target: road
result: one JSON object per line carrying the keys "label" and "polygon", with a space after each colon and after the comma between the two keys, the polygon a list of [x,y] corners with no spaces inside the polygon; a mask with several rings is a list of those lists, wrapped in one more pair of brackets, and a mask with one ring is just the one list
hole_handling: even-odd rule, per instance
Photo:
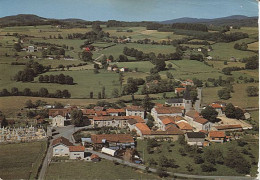
{"label": "road", "polygon": [[74,125],[68,125],[70,126],[63,127],[59,127],[55,128],[56,131],[54,132],[58,132],[58,134],[54,136],[51,136],[54,138],[48,142],[51,144],[49,146],[44,160],[42,166],[41,170],[38,177],[39,180],[44,180],[44,179],[47,169],[48,166],[51,161],[53,148],[52,149],[52,145],[53,139],[55,139],[62,136],[68,139],[75,145],[75,140],[73,136],[73,133],[79,130],[88,128],[92,128],[92,126],[76,127],[72,126]]}
{"label": "road", "polygon": [[197,100],[195,101],[194,108],[196,111],[200,112],[201,111],[200,107],[201,108],[202,94],[202,88],[197,88],[197,92],[198,96],[197,95]]}

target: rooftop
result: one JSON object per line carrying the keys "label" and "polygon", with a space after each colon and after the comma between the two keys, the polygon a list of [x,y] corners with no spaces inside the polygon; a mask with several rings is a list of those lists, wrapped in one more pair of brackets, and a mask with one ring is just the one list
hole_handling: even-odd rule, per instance
{"label": "rooftop", "polygon": [[188,123],[186,122],[180,121],[182,122],[178,122],[177,125],[181,130],[193,130],[192,126]]}
{"label": "rooftop", "polygon": [[67,139],[63,137],[60,137],[58,138],[54,140],[53,139],[52,146],[54,146],[60,144],[62,144],[68,146],[73,146],[73,144]]}
{"label": "rooftop", "polygon": [[145,111],[143,107],[139,106],[129,106],[125,108],[129,111]]}
{"label": "rooftop", "polygon": [[151,131],[148,126],[144,123],[137,123],[136,126],[141,132],[143,135],[150,135],[151,133]]}
{"label": "rooftop", "polygon": [[185,115],[189,117],[194,118],[199,117],[199,112],[198,112],[195,110],[191,110],[189,111],[185,114]]}
{"label": "rooftop", "polygon": [[219,130],[235,129],[242,129],[242,126],[239,124],[235,124],[237,125],[227,125],[215,126],[216,129]]}
{"label": "rooftop", "polygon": [[101,144],[103,139],[104,140],[105,140],[109,142],[127,143],[133,143],[134,141],[133,137],[129,134],[98,134],[100,135],[96,134],[98,135],[91,135],[91,139],[93,143],[97,144]]}
{"label": "rooftop", "polygon": [[224,131],[210,131],[209,133],[209,137],[218,138],[225,138],[225,136],[226,136]]}
{"label": "rooftop", "polygon": [[72,152],[84,152],[85,151],[85,147],[83,146],[69,146],[69,151]]}
{"label": "rooftop", "polygon": [[155,110],[156,110],[158,114],[169,114],[182,113],[182,109],[179,107],[156,107]]}
{"label": "rooftop", "polygon": [[187,132],[187,137],[190,138],[205,138],[205,134],[202,132]]}
{"label": "rooftop", "polygon": [[209,122],[208,120],[202,117],[198,117],[194,119],[194,121],[200,123],[201,124],[205,124]]}

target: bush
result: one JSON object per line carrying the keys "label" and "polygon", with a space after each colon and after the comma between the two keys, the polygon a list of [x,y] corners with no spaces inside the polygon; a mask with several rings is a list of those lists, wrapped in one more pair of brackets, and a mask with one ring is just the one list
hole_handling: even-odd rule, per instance
{"label": "bush", "polygon": [[216,171],[216,169],[215,169],[213,164],[207,163],[203,164],[201,166],[202,171],[205,172],[209,172]]}

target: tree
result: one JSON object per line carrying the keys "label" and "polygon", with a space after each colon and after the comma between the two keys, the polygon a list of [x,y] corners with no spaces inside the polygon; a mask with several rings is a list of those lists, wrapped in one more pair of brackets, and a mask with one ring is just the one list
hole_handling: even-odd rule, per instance
{"label": "tree", "polygon": [[15,96],[19,95],[19,91],[18,88],[14,87],[11,89],[11,95]]}
{"label": "tree", "polygon": [[102,97],[101,92],[98,92],[98,99],[101,99]]}
{"label": "tree", "polygon": [[81,56],[82,60],[87,61],[92,61],[93,59],[92,58],[93,54],[91,52],[87,51],[83,51],[81,54]]}
{"label": "tree", "polygon": [[257,88],[259,87],[252,86],[248,86],[246,89],[247,94],[249,97],[258,96],[259,89]]}
{"label": "tree", "polygon": [[202,155],[196,155],[194,158],[194,162],[197,164],[202,164],[204,161],[202,157],[200,156]]}
{"label": "tree", "polygon": [[238,108],[236,108],[235,113],[235,118],[238,119],[245,119],[244,113],[242,109]]}
{"label": "tree", "polygon": [[202,171],[205,172],[209,172],[216,171],[216,169],[215,169],[213,164],[207,163],[203,164],[201,166]]}
{"label": "tree", "polygon": [[225,109],[225,113],[226,117],[231,118],[235,118],[236,116],[235,112],[236,114],[236,109],[232,103],[228,103]]}
{"label": "tree", "polygon": [[1,113],[2,120],[1,123],[1,127],[7,127],[8,126],[8,122],[3,114]]}
{"label": "tree", "polygon": [[32,94],[31,90],[29,88],[25,88],[23,92],[23,95],[26,96],[31,96]]}
{"label": "tree", "polygon": [[93,99],[93,92],[91,90],[90,95],[90,99]]}
{"label": "tree", "polygon": [[83,114],[81,110],[78,110],[76,109],[72,111],[71,114],[71,119],[73,124],[77,127],[84,126]]}
{"label": "tree", "polygon": [[236,148],[229,148],[227,153],[225,157],[224,164],[229,167],[234,169],[239,173],[244,174],[248,174],[250,172],[251,166],[250,164],[242,155]]}
{"label": "tree", "polygon": [[119,97],[119,90],[116,88],[114,88],[111,95],[114,99],[115,98]]}
{"label": "tree", "polygon": [[62,91],[62,96],[65,98],[70,98],[71,96],[70,92],[69,91],[65,89],[65,90]]}
{"label": "tree", "polygon": [[27,108],[34,108],[35,106],[32,102],[31,100],[27,100],[25,104]]}
{"label": "tree", "polygon": [[193,104],[194,102],[195,104],[196,99],[197,101],[197,97],[198,95],[197,90],[191,90],[190,92],[190,96]]}
{"label": "tree", "polygon": [[40,75],[39,77],[39,81],[40,83],[44,81],[44,79],[43,75]]}
{"label": "tree", "polygon": [[134,100],[134,93],[138,91],[138,85],[137,87],[136,83],[128,83],[124,86],[123,91],[123,93],[127,95],[130,94],[132,95],[132,100]]}
{"label": "tree", "polygon": [[54,105],[55,108],[58,109],[64,108],[64,105],[63,104],[59,102],[55,102]]}
{"label": "tree", "polygon": [[226,100],[230,98],[231,98],[230,91],[224,88],[225,89],[218,90],[218,95],[220,99],[222,99]]}
{"label": "tree", "polygon": [[167,64],[167,66],[170,70],[172,67],[172,63],[168,63],[170,64]]}
{"label": "tree", "polygon": [[142,101],[142,106],[145,110],[146,112],[150,112],[154,105],[151,100],[151,99],[147,93]]}
{"label": "tree", "polygon": [[14,49],[18,52],[20,52],[22,48],[21,44],[19,43],[15,43],[14,45]]}
{"label": "tree", "polygon": [[105,95],[106,97],[105,92],[105,87],[103,85],[102,90],[102,99],[105,99]]}
{"label": "tree", "polygon": [[209,106],[206,107],[206,108],[201,111],[201,115],[204,116],[202,117],[208,120],[213,123],[215,123],[217,120],[218,113],[213,107]]}
{"label": "tree", "polygon": [[45,88],[41,88],[39,91],[39,96],[42,97],[47,97],[49,93],[47,89]]}

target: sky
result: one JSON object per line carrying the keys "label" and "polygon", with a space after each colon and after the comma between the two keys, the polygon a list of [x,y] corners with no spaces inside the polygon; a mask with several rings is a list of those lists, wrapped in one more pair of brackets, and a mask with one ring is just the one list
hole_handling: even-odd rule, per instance
{"label": "sky", "polygon": [[94,20],[102,20],[104,21],[114,19],[114,20],[133,21],[160,21],[174,19],[183,17],[202,18],[217,18],[235,15],[258,16],[258,4],[256,0],[0,0],[0,17],[21,14],[34,14],[42,17],[59,19],[76,18],[93,21]]}

